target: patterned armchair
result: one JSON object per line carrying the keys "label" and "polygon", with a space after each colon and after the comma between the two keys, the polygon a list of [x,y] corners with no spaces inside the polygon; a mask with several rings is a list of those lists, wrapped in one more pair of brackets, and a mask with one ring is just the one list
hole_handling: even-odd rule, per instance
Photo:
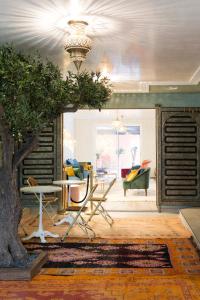
{"label": "patterned armchair", "polygon": [[147,169],[143,169],[143,171],[134,178],[133,179],[132,181],[128,181],[124,180],[123,185],[124,192],[124,196],[126,196],[126,190],[131,189],[143,189],[145,190],[145,194],[147,197],[147,190],[149,187],[150,172],[150,168],[145,168]]}

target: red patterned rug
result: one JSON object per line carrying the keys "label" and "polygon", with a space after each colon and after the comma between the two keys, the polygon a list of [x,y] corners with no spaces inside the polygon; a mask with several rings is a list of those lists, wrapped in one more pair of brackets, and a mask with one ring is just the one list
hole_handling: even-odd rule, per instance
{"label": "red patterned rug", "polygon": [[38,243],[32,243],[26,244],[26,248],[30,251],[38,252],[42,250],[48,252],[48,261],[44,266],[44,268],[173,268],[171,263],[167,245],[163,244],[147,243],[148,244],[134,243],[84,243],[71,243],[50,243],[46,244]]}

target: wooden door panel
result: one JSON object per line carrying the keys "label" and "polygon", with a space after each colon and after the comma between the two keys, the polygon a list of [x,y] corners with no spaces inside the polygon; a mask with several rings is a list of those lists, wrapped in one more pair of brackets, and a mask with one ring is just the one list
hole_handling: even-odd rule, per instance
{"label": "wooden door panel", "polygon": [[159,177],[158,180],[158,190],[159,188],[158,197],[159,197],[158,202],[160,206],[164,205],[171,206],[177,205],[184,206],[196,206],[200,205],[200,197],[199,190],[200,186],[199,181],[199,124],[199,112],[194,113],[185,109],[180,109],[160,108],[159,116],[159,120],[157,120],[157,124],[161,124],[161,128],[158,132],[159,135],[158,140],[158,163],[160,170],[158,170]]}
{"label": "wooden door panel", "polygon": [[[62,132],[62,118],[59,118],[48,127],[43,130],[39,137],[39,145],[37,149],[32,152],[29,156],[25,158],[20,167],[19,172],[19,187],[27,185],[27,179],[30,175],[37,179],[38,183],[44,185],[51,185],[53,180],[57,179],[61,179],[62,173],[62,140],[61,136]],[[26,194],[22,193],[21,196],[24,206],[31,206],[36,204],[33,194]]]}

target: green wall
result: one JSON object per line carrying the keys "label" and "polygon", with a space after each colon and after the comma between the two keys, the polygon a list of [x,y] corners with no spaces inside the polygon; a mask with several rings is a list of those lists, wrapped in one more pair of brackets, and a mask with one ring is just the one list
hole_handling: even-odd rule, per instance
{"label": "green wall", "polygon": [[107,109],[121,109],[142,108],[154,108],[159,106],[164,107],[200,107],[200,93],[113,93],[111,99],[104,108]]}

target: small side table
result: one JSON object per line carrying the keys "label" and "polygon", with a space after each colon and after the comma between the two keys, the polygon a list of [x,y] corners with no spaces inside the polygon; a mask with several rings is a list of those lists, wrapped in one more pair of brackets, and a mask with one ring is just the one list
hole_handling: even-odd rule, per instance
{"label": "small side table", "polygon": [[[71,199],[72,199],[77,202],[79,201],[80,195],[80,185],[75,184],[70,186],[71,192]],[[72,207],[73,205],[75,206],[79,204],[77,203],[76,203],[72,202]]]}
{"label": "small side table", "polygon": [[45,231],[43,228],[43,222],[42,218],[43,214],[42,207],[42,201],[43,193],[49,193],[58,192],[62,190],[61,187],[51,186],[47,186],[37,185],[39,186],[23,187],[20,190],[20,191],[26,193],[36,193],[40,194],[39,211],[39,220],[38,229],[39,230],[35,231],[27,237],[23,238],[24,242],[26,240],[28,240],[34,237],[39,237],[41,241],[41,243],[46,243],[46,241],[45,237],[51,237],[58,238],[59,236],[58,234],[54,234],[48,231]]}
{"label": "small side table", "polygon": [[[85,181],[83,180],[57,180],[52,183],[56,185],[60,185],[62,186],[63,194],[64,195],[66,190],[66,186],[69,186],[68,196],[67,194],[68,199],[67,204],[65,198],[62,199],[62,206],[63,210],[62,210],[61,214],[65,214],[67,208],[70,204],[71,194],[71,189],[70,187],[75,184],[78,185],[85,184]],[[67,215],[59,221],[54,224],[56,226],[60,225],[66,222],[66,223],[70,223],[73,222],[73,218],[72,214],[71,214],[67,212]]]}
{"label": "small side table", "polygon": [[[78,185],[85,184],[85,181],[83,180],[56,180],[52,182],[54,183],[52,184],[57,185],[61,185],[62,187],[62,203],[61,214],[64,214],[67,207],[68,205],[69,207],[71,196],[71,191],[70,186],[73,185]],[[69,190],[68,195],[66,192],[66,187],[69,186]],[[67,202],[65,197],[66,195],[66,193],[67,195]]]}

